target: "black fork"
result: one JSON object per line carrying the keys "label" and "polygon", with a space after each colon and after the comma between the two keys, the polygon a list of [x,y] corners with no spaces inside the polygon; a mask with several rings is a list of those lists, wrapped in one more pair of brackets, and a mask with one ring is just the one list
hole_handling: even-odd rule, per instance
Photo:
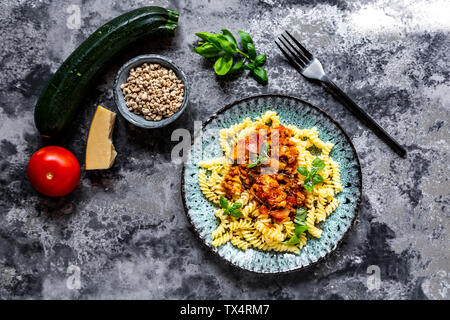
{"label": "black fork", "polygon": [[303,45],[287,31],[286,32],[287,38],[283,33],[281,36],[275,43],[293,67],[307,79],[318,81],[331,91],[341,103],[359,119],[363,122],[380,138],[392,148],[396,153],[402,157],[406,157],[406,150],[392,137],[368,114],[360,107],[327,76],[324,71],[322,65],[319,60],[312,55]]}

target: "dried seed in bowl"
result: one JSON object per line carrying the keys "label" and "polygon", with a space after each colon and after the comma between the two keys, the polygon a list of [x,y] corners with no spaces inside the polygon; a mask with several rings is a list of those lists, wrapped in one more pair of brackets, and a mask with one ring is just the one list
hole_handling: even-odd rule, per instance
{"label": "dried seed in bowl", "polygon": [[184,99],[184,86],[173,70],[165,68],[158,64],[149,64],[145,63],[137,68],[132,68],[125,84],[121,85],[122,92],[123,92],[128,109],[136,114],[140,114],[147,120],[159,121],[164,118],[168,118],[178,111],[181,106]]}

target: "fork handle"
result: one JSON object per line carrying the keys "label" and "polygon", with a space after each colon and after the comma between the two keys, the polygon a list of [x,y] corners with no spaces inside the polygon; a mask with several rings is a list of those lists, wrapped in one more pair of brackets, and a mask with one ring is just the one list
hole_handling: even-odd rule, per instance
{"label": "fork handle", "polygon": [[361,108],[344,92],[330,79],[326,76],[322,76],[321,83],[327,88],[332,91],[335,95],[348,110],[352,112],[355,116],[363,122],[381,139],[394,151],[400,156],[404,158],[406,155],[406,150],[377,123],[374,119]]}

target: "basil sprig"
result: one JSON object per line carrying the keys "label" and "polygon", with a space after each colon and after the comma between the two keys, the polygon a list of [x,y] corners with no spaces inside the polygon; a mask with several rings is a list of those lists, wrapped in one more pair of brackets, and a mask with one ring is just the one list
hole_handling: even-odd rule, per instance
{"label": "basil sprig", "polygon": [[312,192],[313,188],[314,185],[323,182],[323,178],[320,174],[316,174],[325,168],[325,163],[321,159],[316,157],[313,161],[312,163],[312,167],[311,171],[307,171],[306,167],[301,167],[297,168],[298,173],[304,176],[305,176],[304,184],[304,188],[309,192]]}
{"label": "basil sprig", "polygon": [[296,217],[294,219],[294,235],[291,236],[291,238],[283,242],[284,243],[288,245],[296,245],[300,243],[300,241],[299,236],[309,228],[306,224],[306,222],[307,210],[302,207],[297,209],[296,213]]}
{"label": "basil sprig", "polygon": [[[264,85],[268,83],[267,71],[262,67],[265,63],[268,57],[264,54],[257,55],[253,40],[249,34],[243,31],[238,31],[242,43],[243,51],[239,50],[237,41],[231,32],[226,29],[222,29],[222,34],[214,34],[206,32],[200,32],[195,34],[204,41],[199,41],[199,46],[194,49],[194,52],[206,58],[217,58],[214,67],[216,74],[221,76],[234,73],[242,69],[249,70],[255,80]],[[234,62],[236,55],[244,56],[243,60]]]}
{"label": "basil sprig", "polygon": [[241,212],[238,209],[242,207],[242,204],[238,202],[235,203],[231,205],[230,204],[226,198],[222,197],[220,197],[220,204],[223,209],[225,209],[224,213],[222,214],[226,215],[229,214],[233,217],[238,218],[241,216]]}
{"label": "basil sprig", "polygon": [[268,161],[268,154],[270,150],[270,147],[268,143],[264,142],[261,146],[259,155],[254,153],[250,153],[249,160],[251,161],[247,166],[248,169],[253,168],[262,164]]}

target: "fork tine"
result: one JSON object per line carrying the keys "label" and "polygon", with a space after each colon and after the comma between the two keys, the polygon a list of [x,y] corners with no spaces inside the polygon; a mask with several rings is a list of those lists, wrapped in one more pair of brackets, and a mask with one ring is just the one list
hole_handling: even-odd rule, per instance
{"label": "fork tine", "polygon": [[278,45],[279,47],[287,58],[289,59],[291,63],[301,68],[303,68],[305,67],[305,63],[300,59],[287,47],[285,43],[280,40],[282,39],[278,39],[278,40],[289,52],[289,53],[284,50],[283,49],[280,45]]}
{"label": "fork tine", "polygon": [[313,55],[303,46],[302,46],[300,42],[295,38],[286,30],[285,32],[303,52],[306,57],[310,60],[314,59],[313,58]]}
{"label": "fork tine", "polygon": [[[296,52],[294,54],[292,50],[289,51],[295,56],[296,56],[302,60],[302,61],[305,65],[309,63],[310,62],[308,58],[293,45],[284,35],[281,35],[281,36],[285,41],[286,42],[282,42],[288,49],[291,48]],[[288,45],[285,44],[287,43]],[[281,39],[280,40],[281,42]]]}
{"label": "fork tine", "polygon": [[298,63],[292,59],[292,57],[279,45],[277,41],[275,41],[275,43],[284,55],[296,70],[301,73],[303,67],[301,64],[299,67],[299,63]]}
{"label": "fork tine", "polygon": [[279,40],[285,47],[288,50],[291,55],[303,69],[306,65],[308,65],[309,61],[294,48],[291,43],[283,41],[283,39],[279,38]]}

